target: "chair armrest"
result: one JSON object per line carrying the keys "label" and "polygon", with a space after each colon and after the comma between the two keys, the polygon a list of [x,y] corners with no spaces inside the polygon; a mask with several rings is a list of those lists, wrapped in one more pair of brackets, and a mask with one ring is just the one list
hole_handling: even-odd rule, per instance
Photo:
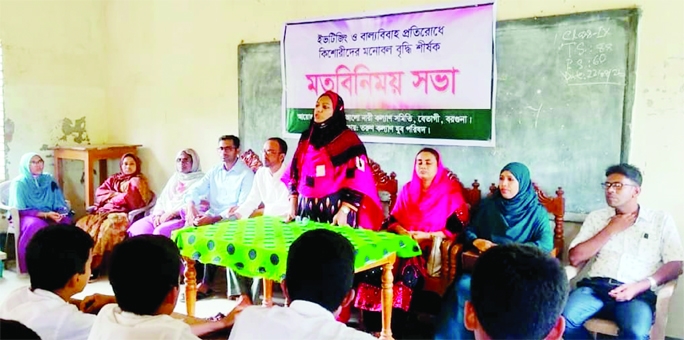
{"label": "chair armrest", "polygon": [[447,240],[450,242],[450,246],[447,248],[443,248],[443,256],[442,254],[443,260],[446,259],[446,262],[442,261],[442,266],[443,274],[442,274],[445,287],[448,287],[455,279],[458,273],[459,257],[464,247],[463,244],[451,240]]}
{"label": "chair armrest", "polygon": [[128,214],[128,218],[130,225],[138,219],[143,217],[147,215],[147,214],[152,208],[153,207],[148,205],[148,206],[130,211]]}
{"label": "chair armrest", "polygon": [[673,280],[668,282],[661,288],[657,292],[656,313],[653,326],[651,332],[651,339],[665,339],[665,330],[668,319],[669,303],[676,287],[677,280]]}
{"label": "chair armrest", "polygon": [[576,267],[568,265],[564,267],[565,271],[568,281],[572,280],[573,279],[579,274],[580,271],[581,270]]}
{"label": "chair armrest", "polygon": [[7,232],[11,232],[14,233],[15,231],[14,224],[18,222],[19,220],[19,213],[18,209],[15,208],[4,204],[0,204],[0,211],[5,211],[9,214],[7,224],[8,228]]}

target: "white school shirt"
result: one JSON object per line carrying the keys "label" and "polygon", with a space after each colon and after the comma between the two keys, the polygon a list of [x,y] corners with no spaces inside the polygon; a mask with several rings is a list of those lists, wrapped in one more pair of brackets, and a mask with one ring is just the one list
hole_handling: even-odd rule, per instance
{"label": "white school shirt", "polygon": [[252,187],[254,176],[253,171],[239,158],[230,170],[226,170],[222,163],[214,167],[205,174],[203,178],[189,188],[184,195],[184,203],[192,202],[197,205],[203,197],[207,197],[210,204],[210,208],[207,214],[211,216],[218,216],[223,212],[231,207],[240,205],[245,201]]}
{"label": "white school shirt", "polygon": [[240,205],[236,212],[244,219],[248,218],[258,207],[260,203],[264,202],[264,216],[282,217],[286,217],[290,211],[291,205],[289,201],[289,192],[285,185],[281,179],[285,169],[283,164],[277,172],[272,173],[268,167],[262,167],[257,170],[251,190],[245,202]]}
{"label": "white school shirt", "polygon": [[18,321],[34,331],[44,340],[60,340],[65,339],[86,340],[96,317],[82,312],[74,305],[68,303],[59,296],[52,292],[40,289],[32,290],[28,287],[22,287],[9,294],[0,306],[0,318]]}
{"label": "white school shirt", "polygon": [[300,300],[295,300],[287,307],[275,306],[271,307],[255,306],[246,308],[236,316],[235,322],[230,334],[229,340],[277,339],[282,340],[288,339],[297,340],[317,340],[321,339],[332,340],[341,339],[378,340],[373,335],[356,330],[336,321],[332,313],[319,305],[311,302]]}
{"label": "white school shirt", "polygon": [[[684,261],[684,250],[673,218],[666,212],[653,210],[640,206],[639,214],[634,224],[625,230],[613,236],[599,251],[595,256],[595,261],[591,266],[588,273],[589,277],[602,277],[611,278],[626,283],[637,282],[646,278],[656,272],[663,264],[673,261]],[[585,220],[578,234],[571,244],[570,248],[588,240],[604,229],[615,214],[615,209],[608,207],[590,213]]]}
{"label": "white school shirt", "polygon": [[88,340],[136,339],[163,340],[198,340],[199,338],[192,333],[189,325],[180,320],[175,319],[168,315],[139,315],[132,313],[122,311],[117,304],[108,304],[102,308],[98,314],[89,336]]}

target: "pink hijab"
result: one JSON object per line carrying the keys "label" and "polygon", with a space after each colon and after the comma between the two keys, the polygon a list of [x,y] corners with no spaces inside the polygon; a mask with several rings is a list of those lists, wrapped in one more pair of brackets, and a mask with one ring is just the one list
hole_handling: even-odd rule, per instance
{"label": "pink hijab", "polygon": [[428,152],[435,154],[437,161],[437,172],[431,184],[424,193],[421,187],[421,180],[418,176],[414,162],[412,180],[403,186],[398,196],[398,201],[391,214],[403,228],[409,231],[437,232],[442,231],[449,237],[455,236],[446,229],[446,221],[455,212],[464,226],[468,222],[468,208],[462,193],[462,186],[457,180],[450,178],[448,172],[444,167],[438,152],[433,149],[424,149],[417,153]]}

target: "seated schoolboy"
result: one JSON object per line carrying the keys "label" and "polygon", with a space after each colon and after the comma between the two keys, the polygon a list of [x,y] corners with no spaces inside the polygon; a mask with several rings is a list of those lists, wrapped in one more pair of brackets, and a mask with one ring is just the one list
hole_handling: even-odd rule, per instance
{"label": "seated schoolboy", "polygon": [[288,307],[275,306],[270,308],[259,306],[246,307],[237,317],[229,339],[376,339],[369,334],[353,329],[335,320],[335,315],[354,300],[354,292],[352,288],[354,272],[354,248],[344,236],[323,228],[304,232],[290,247],[287,261],[286,278],[280,283],[284,293],[290,303]]}
{"label": "seated schoolboy", "polygon": [[40,337],[32,330],[21,323],[14,320],[10,320],[0,319],[0,340],[32,340],[36,339],[40,340]]}
{"label": "seated schoolboy", "polygon": [[97,316],[88,339],[198,339],[198,335],[208,334],[231,326],[237,309],[221,320],[191,326],[170,316],[175,308],[179,292],[179,284],[181,261],[179,250],[173,241],[163,235],[140,235],[128,239],[117,245],[112,252],[110,263],[109,279],[118,303],[103,306]]}
{"label": "seated schoolboy", "polygon": [[[18,321],[33,330],[43,339],[87,339],[96,316],[81,312],[75,305],[69,303],[72,296],[82,291],[89,280],[92,257],[93,240],[86,232],[72,225],[52,225],[38,231],[27,246],[26,260],[30,281],[30,287],[23,287],[11,293],[0,306],[0,318]],[[81,311],[93,311],[108,303],[114,302],[114,297],[95,294],[82,300]]]}
{"label": "seated schoolboy", "polygon": [[467,329],[473,332],[476,340],[497,339],[561,339],[565,326],[565,321],[561,314],[567,298],[569,289],[567,278],[564,270],[556,260],[535,247],[517,244],[509,244],[493,247],[483,253],[478,260],[472,273],[471,290],[471,301],[465,301],[464,322]]}

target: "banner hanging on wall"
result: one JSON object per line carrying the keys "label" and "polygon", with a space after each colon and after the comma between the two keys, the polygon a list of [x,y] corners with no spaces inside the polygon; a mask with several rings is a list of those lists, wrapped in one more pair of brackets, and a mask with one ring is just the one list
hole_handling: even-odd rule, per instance
{"label": "banner hanging on wall", "polygon": [[309,126],[317,98],[328,89],[337,92],[344,100],[348,126],[364,140],[370,142],[486,146],[494,146],[494,42],[495,16],[493,3],[487,2],[462,7],[435,9],[402,13],[315,21],[286,23],[282,42],[283,84],[283,128],[286,136],[295,137]]}

